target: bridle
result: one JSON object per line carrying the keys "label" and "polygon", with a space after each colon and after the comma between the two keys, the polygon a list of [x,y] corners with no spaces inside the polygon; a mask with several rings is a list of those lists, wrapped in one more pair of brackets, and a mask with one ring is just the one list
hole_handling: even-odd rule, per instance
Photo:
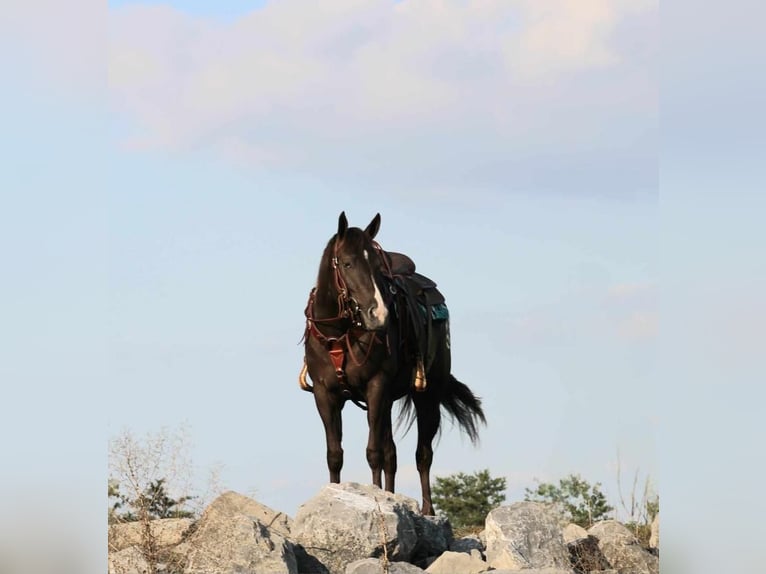
{"label": "bridle", "polygon": [[[382,343],[377,334],[364,328],[361,318],[361,309],[355,298],[351,296],[346,282],[339,268],[339,249],[342,242],[336,239],[330,263],[333,273],[333,279],[338,294],[337,299],[338,313],[335,317],[323,318],[317,318],[314,314],[317,287],[312,287],[304,314],[306,318],[306,328],[304,334],[304,341],[312,335],[328,352],[343,393],[349,397],[360,408],[367,410],[366,406],[355,398],[348,384],[345,368],[346,364],[346,354],[351,357],[353,363],[359,368],[367,362],[376,343]],[[373,336],[368,340],[366,354],[360,362],[353,350],[353,343],[361,343],[361,337],[370,332]],[[324,335],[317,324],[333,324],[338,324],[343,333],[336,337]],[[377,243],[373,241],[373,245],[377,250],[381,249]],[[313,393],[313,387],[309,387],[305,389]]]}

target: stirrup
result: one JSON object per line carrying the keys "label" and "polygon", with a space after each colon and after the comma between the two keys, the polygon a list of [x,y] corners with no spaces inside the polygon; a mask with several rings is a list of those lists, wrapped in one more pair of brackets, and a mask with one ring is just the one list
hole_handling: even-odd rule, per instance
{"label": "stirrup", "polygon": [[422,392],[426,390],[427,383],[425,371],[422,359],[418,359],[416,366],[414,380],[414,387],[417,392]]}
{"label": "stirrup", "polygon": [[307,370],[307,363],[304,355],[303,361],[303,365],[299,374],[298,380],[300,386],[303,391],[313,392],[313,387],[308,383],[306,378]]}

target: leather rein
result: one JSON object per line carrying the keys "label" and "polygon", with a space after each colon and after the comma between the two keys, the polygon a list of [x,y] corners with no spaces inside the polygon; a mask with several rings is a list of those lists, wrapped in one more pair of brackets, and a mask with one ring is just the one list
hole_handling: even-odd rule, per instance
{"label": "leather rein", "polygon": [[[304,334],[304,341],[311,335],[327,350],[343,393],[355,404],[363,410],[367,410],[367,406],[355,398],[348,382],[345,370],[346,366],[346,355],[350,356],[353,363],[358,367],[363,366],[367,361],[375,344],[382,343],[375,332],[364,329],[360,316],[361,311],[357,301],[350,295],[345,281],[340,272],[338,254],[339,243],[336,241],[331,262],[335,285],[338,295],[338,315],[328,318],[315,318],[314,313],[317,287],[312,288],[304,314],[306,318],[306,328]],[[316,323],[332,323],[349,324],[340,336],[330,337],[321,332]],[[363,359],[359,361],[352,348],[354,342],[359,342],[364,333],[372,333],[372,337],[367,346],[367,350]],[[380,245],[373,241],[373,245],[377,250],[382,251]],[[313,387],[309,387],[304,389],[313,393]],[[385,258],[381,257],[386,265]]]}

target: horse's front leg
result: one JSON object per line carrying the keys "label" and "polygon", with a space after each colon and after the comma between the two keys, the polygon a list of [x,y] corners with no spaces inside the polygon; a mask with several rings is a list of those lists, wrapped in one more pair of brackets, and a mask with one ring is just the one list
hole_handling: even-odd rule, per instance
{"label": "horse's front leg", "polygon": [[382,471],[385,471],[385,489],[394,493],[395,485],[395,475],[397,468],[396,448],[393,439],[391,416],[392,403],[386,389],[385,380],[381,375],[372,379],[368,385],[367,400],[368,409],[367,414],[369,429],[368,443],[366,452],[368,461],[372,474],[372,481],[374,485],[382,488]]}
{"label": "horse's front leg", "polygon": [[327,450],[326,454],[331,483],[339,483],[341,470],[343,465],[342,432],[342,413],[343,401],[338,394],[328,391],[324,384],[314,385],[314,395],[317,408],[325,428]]}

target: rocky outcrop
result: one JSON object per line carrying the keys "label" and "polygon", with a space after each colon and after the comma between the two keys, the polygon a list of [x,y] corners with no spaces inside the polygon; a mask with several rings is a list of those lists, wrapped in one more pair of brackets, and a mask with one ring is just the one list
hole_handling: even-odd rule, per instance
{"label": "rocky outcrop", "polygon": [[386,492],[376,487],[354,483],[329,484],[315,497],[299,508],[294,521],[292,534],[293,540],[326,566],[331,574],[343,574],[346,565],[357,560],[386,556],[391,562],[410,561],[416,556],[415,551],[420,548],[422,554],[446,549],[452,534],[443,532],[444,520],[430,520],[420,515],[417,501],[403,495]]}
{"label": "rocky outcrop", "polygon": [[424,572],[421,568],[406,562],[396,562],[385,564],[383,560],[376,558],[369,558],[362,560],[356,561],[350,564],[346,567],[345,574],[421,574]]}
{"label": "rocky outcrop", "polygon": [[570,563],[560,524],[560,517],[545,504],[534,502],[518,502],[509,506],[502,506],[491,511],[486,519],[486,555],[489,565],[496,569],[519,570],[533,568],[570,568]]}
{"label": "rocky outcrop", "polygon": [[453,574],[458,572],[462,574],[477,574],[487,570],[488,565],[481,557],[477,550],[474,554],[470,554],[448,551],[441,554],[425,571],[430,574]]}
{"label": "rocky outcrop", "polygon": [[575,571],[584,573],[597,572],[601,573],[608,572],[611,566],[602,553],[598,545],[598,540],[593,536],[589,535],[587,531],[582,527],[576,524],[570,523],[563,530],[563,537],[569,553],[570,562]]}
{"label": "rocky outcrop", "polygon": [[[263,572],[278,574],[299,574],[293,546],[282,533],[289,534],[289,520],[279,521],[279,514],[254,501],[236,493],[230,492],[222,495],[209,505],[195,526],[194,530],[185,542],[183,566],[183,574],[256,574]],[[264,523],[264,518],[270,522]]]}
{"label": "rocky outcrop", "polygon": [[607,520],[595,524],[588,530],[588,534],[595,537],[598,541],[598,546],[601,552],[613,569],[617,570],[619,574],[659,574],[659,562],[658,558],[642,547],[636,537],[625,526],[614,520]]}
{"label": "rocky outcrop", "polygon": [[143,552],[135,546],[108,553],[108,574],[152,574],[149,564],[145,558]]}
{"label": "rocky outcrop", "polygon": [[109,525],[108,530],[108,546],[109,552],[116,552],[142,544],[147,536],[151,538],[153,544],[158,548],[163,548],[175,545],[181,542],[184,535],[194,522],[194,519],[183,518],[181,519],[173,519],[153,520],[148,523],[148,532],[145,531],[144,523],[138,522],[132,522]]}
{"label": "rocky outcrop", "polygon": [[454,552],[462,552],[470,554],[475,550],[483,553],[485,546],[479,537],[475,535],[469,535],[454,540],[449,544],[448,549]]}
{"label": "rocky outcrop", "polygon": [[417,501],[402,495],[389,493],[372,486],[346,483],[328,485],[300,508],[294,520],[238,493],[227,492],[212,502],[197,521],[157,520],[147,525],[156,538],[146,553],[144,526],[137,523],[109,530],[109,574],[261,574],[413,574],[482,573],[503,574],[522,571],[526,574],[658,574],[658,557],[642,547],[628,529],[614,521],[599,522],[587,531],[575,525],[561,526],[560,517],[547,504],[520,502],[495,509],[487,516],[484,532],[455,540],[447,519],[421,516]]}

